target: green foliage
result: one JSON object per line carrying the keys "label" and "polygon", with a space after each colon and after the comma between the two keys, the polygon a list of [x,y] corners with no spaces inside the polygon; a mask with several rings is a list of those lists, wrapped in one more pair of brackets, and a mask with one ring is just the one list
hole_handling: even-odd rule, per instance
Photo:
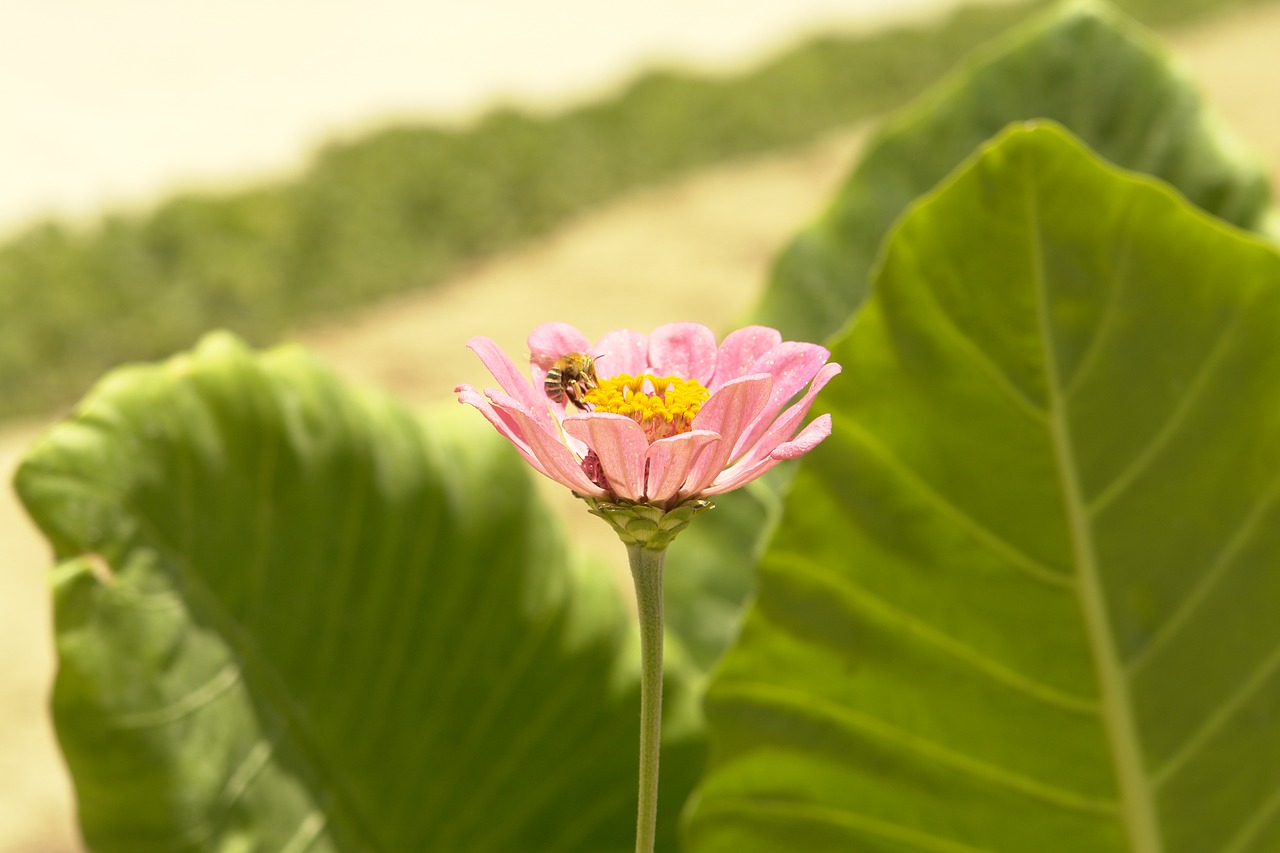
{"label": "green foliage", "polygon": [[[629,850],[633,846],[639,649],[633,623],[606,571],[574,556],[532,488],[524,463],[481,422],[458,410],[420,422],[386,399],[351,393],[297,349],[256,356],[225,335],[165,364],[119,371],[33,449],[16,476],[20,495],[56,548],[55,597],[59,669],[52,702],[58,735],[74,778],[85,840],[94,850]],[[700,768],[702,745],[679,657],[669,670],[662,835],[672,845],[675,817]]]}
{"label": "green foliage", "polygon": [[829,210],[791,244],[778,261],[756,318],[797,339],[822,340],[838,330],[865,298],[872,265],[884,235],[911,202],[934,186],[983,142],[1013,121],[1047,117],[1064,124],[1113,163],[1169,181],[1198,206],[1241,227],[1260,230],[1270,198],[1264,167],[1210,116],[1191,82],[1175,70],[1166,52],[1128,22],[1101,5],[1070,3],[1016,31],[977,56],[906,111],[897,114],[878,133]]}
{"label": "green foliage", "polygon": [[[818,38],[739,78],[715,79],[672,73],[648,74],[615,98],[546,118],[504,109],[465,129],[409,125],[327,149],[299,180],[223,197],[190,196],[173,199],[145,217],[113,217],[86,234],[53,224],[35,228],[0,247],[0,417],[36,412],[76,398],[103,370],[125,361],[159,358],[191,345],[205,330],[223,327],[261,345],[311,317],[368,303],[390,293],[437,284],[474,260],[545,233],[579,213],[627,191],[716,161],[784,148],[896,106],[926,86],[975,46],[1045,3],[1034,0],[1023,4],[965,9],[929,28],[904,28],[864,36]],[[1224,8],[1221,0],[1129,0],[1123,5],[1156,22],[1167,23]]]}
{"label": "green foliage", "polygon": [[[675,849],[677,819],[687,800],[684,846],[689,851],[824,850],[1072,853],[1266,853],[1280,847],[1280,259],[1276,251],[1177,197],[1168,185],[1115,169],[1052,123],[1008,130],[906,213],[880,252],[874,296],[832,347],[845,369],[815,409],[834,412],[836,433],[805,462],[722,500],[678,539],[668,560],[669,661],[659,849]],[[638,648],[631,619],[604,570],[577,555],[536,498],[523,464],[471,411],[422,418],[343,386],[296,349],[256,355],[227,335],[208,337],[191,355],[112,373],[23,463],[15,484],[52,544],[59,666],[53,704],[86,839],[95,850],[631,850],[636,766]],[[823,42],[780,60],[766,74],[718,84],[657,75],[619,100],[539,121],[509,111],[460,132],[398,130],[326,154],[300,183],[219,201],[180,199],[143,222],[109,222],[98,235],[32,234],[0,253],[0,317],[47,307],[18,333],[0,335],[0,391],[16,401],[39,372],[30,360],[154,354],[208,322],[229,322],[266,339],[305,312],[324,312],[400,288],[551,227],[586,204],[726,152],[788,143],[833,118],[805,119],[845,94],[826,75],[850,60],[839,42]],[[783,265],[785,286],[810,285],[831,316],[771,320],[838,325],[862,301],[833,273],[864,277],[877,242],[914,195],[925,191],[1006,117],[1062,115],[1105,157],[1151,170],[1216,215],[1256,228],[1264,209],[1265,189],[1164,59],[1109,13],[1076,8],[1005,45],[890,126],[831,211]],[[762,535],[778,525],[742,635],[735,641]],[[706,702],[714,751],[699,794],[688,797],[703,767],[702,674],[715,666]],[[868,67],[898,73],[865,42]],[[4,370],[11,363],[32,363],[21,381]],[[994,22],[1010,10],[967,13]]]}
{"label": "green foliage", "polygon": [[713,758],[690,823],[691,850],[1089,851],[1262,853],[1280,848],[1280,762],[1280,573],[1280,397],[1273,377],[1280,375],[1280,254],[1193,208],[1163,185],[1110,167],[1054,125],[1009,130],[909,213],[888,240],[870,300],[833,350],[851,381],[833,382],[819,406],[834,413],[835,433],[801,465],[776,537],[763,560],[759,592],[739,643],[722,662],[706,699]]}
{"label": "green foliage", "polygon": [[[1205,209],[1243,226],[1260,227],[1269,192],[1263,170],[1215,120],[1163,51],[1129,23],[1100,5],[1074,4],[1061,7],[989,47],[950,78],[888,120],[822,219],[801,233],[782,256],[755,319],[796,339],[821,340],[843,325],[865,296],[866,280],[884,234],[909,203],[928,190],[1012,119],[1057,115],[1086,134],[1086,139],[1112,160],[1164,178]],[[736,494],[682,537],[679,561],[697,568],[676,573],[671,622],[702,665],[710,666],[735,637],[742,609],[751,592],[757,552],[777,516],[778,495],[785,490],[788,473],[784,469],[743,496]]]}
{"label": "green foliage", "polygon": [[717,499],[715,509],[700,516],[673,544],[665,583],[667,592],[666,619],[670,631],[678,636],[694,663],[708,672],[736,637],[745,604],[754,588],[755,569],[761,549],[780,510],[780,496],[790,473],[784,466],[741,489]]}

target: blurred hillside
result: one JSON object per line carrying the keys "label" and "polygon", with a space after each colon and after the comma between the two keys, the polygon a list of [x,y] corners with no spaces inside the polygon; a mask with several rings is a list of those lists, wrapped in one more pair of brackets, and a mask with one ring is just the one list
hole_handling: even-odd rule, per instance
{"label": "blurred hillside", "polygon": [[54,0],[32,4],[0,4],[0,114],[9,119],[0,143],[0,233],[10,233],[33,218],[88,220],[105,210],[146,206],[177,188],[240,186],[300,170],[318,138],[355,138],[377,127],[432,118],[459,126],[506,102],[546,112],[612,96],[639,68],[668,67],[736,74],[821,31],[849,32],[958,4],[953,0],[742,0],[621,0],[605,5],[572,0],[544,0],[536,4],[497,0],[444,5],[401,0],[254,3],[232,0],[211,4],[176,4],[155,0],[117,0],[109,4]]}

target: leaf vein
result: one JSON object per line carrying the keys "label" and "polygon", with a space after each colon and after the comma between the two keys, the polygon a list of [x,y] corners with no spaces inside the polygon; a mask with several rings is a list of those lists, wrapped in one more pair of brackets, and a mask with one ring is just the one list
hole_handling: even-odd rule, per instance
{"label": "leaf vein", "polygon": [[554,654],[556,637],[551,633],[557,622],[554,611],[542,615],[535,624],[527,626],[519,649],[505,658],[505,666],[494,675],[482,704],[469,709],[466,731],[449,745],[452,759],[459,767],[475,767],[483,764],[483,757],[474,755],[479,740],[492,735],[494,721],[503,709],[510,704],[520,705],[526,700],[522,688],[529,688],[520,680],[529,674],[531,666],[540,659],[546,660],[547,645],[551,646]]}
{"label": "leaf vein", "polygon": [[898,748],[966,775],[1066,810],[1115,817],[1118,812],[1118,803],[1082,794],[964,754],[886,722],[870,714],[856,711],[814,693],[762,682],[744,681],[726,683],[716,689],[714,695],[717,700],[727,697],[774,707],[801,717],[818,718],[858,734]]}
{"label": "leaf vein", "polygon": [[1256,838],[1258,834],[1272,822],[1280,812],[1280,789],[1277,789],[1272,795],[1262,802],[1221,849],[1220,853],[1243,853]]}
{"label": "leaf vein", "polygon": [[1067,401],[1072,399],[1101,357],[1103,346],[1119,313],[1120,300],[1119,295],[1121,282],[1126,279],[1132,256],[1132,241],[1128,239],[1128,231],[1121,231],[1117,236],[1121,241],[1121,250],[1115,263],[1115,271],[1111,277],[1110,286],[1107,290],[1107,301],[1084,353],[1078,361],[1072,374],[1066,381],[1062,393],[1063,399]]}
{"label": "leaf vein", "polygon": [[864,834],[910,844],[927,853],[990,853],[986,850],[919,831],[906,826],[849,810],[801,802],[759,798],[734,797],[722,798],[707,801],[699,813],[706,815],[719,812],[737,815],[745,813],[751,817],[764,811],[806,821],[836,825]]}
{"label": "leaf vein", "polygon": [[[345,512],[340,523],[333,525],[332,533],[338,537],[329,550],[334,555],[326,567],[327,577],[326,584],[332,591],[323,616],[317,619],[320,628],[310,664],[321,682],[330,680],[332,672],[342,672],[339,657],[344,648],[346,633],[342,628],[349,613],[352,599],[357,596],[352,587],[360,582],[359,571],[363,566],[359,548],[363,534],[362,520],[370,499],[370,492],[375,490],[372,456],[377,451],[367,447],[361,449],[370,455],[359,457],[370,464],[370,471],[357,473],[350,477],[349,487],[344,497]],[[341,421],[345,434],[358,436],[368,423],[365,411],[350,412],[348,406],[338,404],[333,411],[334,420]],[[348,460],[347,464],[357,467],[361,462]],[[354,426],[350,419],[353,415],[360,419]]]}
{"label": "leaf vein", "polygon": [[[537,716],[526,718],[518,735],[506,744],[500,759],[490,762],[483,780],[472,787],[468,794],[466,806],[449,815],[449,823],[438,842],[440,849],[456,849],[458,833],[473,830],[476,826],[486,824],[482,814],[497,792],[514,777],[515,772],[530,751],[539,746],[546,733],[562,720],[567,704],[577,700],[571,691],[556,691],[555,698],[544,703]],[[527,820],[527,814],[536,811],[534,792],[526,791],[516,801],[521,808],[512,807],[505,812],[503,824],[494,828],[498,833],[520,820]],[[555,774],[548,773],[542,780],[537,793],[543,795],[549,789],[548,780]],[[473,834],[468,841],[479,849],[487,849],[477,844],[477,839]],[[563,762],[557,766],[561,776],[569,762]],[[579,756],[583,750],[583,743],[575,745]]]}
{"label": "leaf vein", "polygon": [[[346,786],[342,775],[334,772],[327,766],[320,748],[302,713],[294,705],[295,697],[275,666],[262,651],[244,625],[231,614],[197,571],[184,564],[182,575],[188,579],[190,607],[194,610],[205,610],[219,626],[219,633],[240,664],[242,672],[246,667],[250,670],[249,680],[256,679],[269,694],[263,705],[275,718],[275,730],[290,741],[301,757],[302,779],[309,793],[318,800],[326,801],[340,808],[350,832],[361,836],[362,850],[388,850],[375,835],[357,805],[358,800]],[[327,812],[324,817],[327,826],[330,818]],[[261,675],[252,676],[254,670]]]}
{"label": "leaf vein", "polygon": [[1030,698],[1072,713],[1094,715],[1101,711],[1096,699],[1075,695],[1023,674],[907,613],[846,576],[836,573],[828,567],[800,554],[774,557],[774,562],[784,562],[792,568],[832,587],[843,596],[881,618],[894,623],[914,636],[1001,685]]}
{"label": "leaf vein", "polygon": [[1258,690],[1272,678],[1280,667],[1280,648],[1277,648],[1253,670],[1250,674],[1187,739],[1179,750],[1154,771],[1153,776],[1156,785],[1161,786],[1180,772],[1188,762],[1204,749],[1207,744]]}
{"label": "leaf vein", "polygon": [[310,847],[319,836],[326,824],[326,816],[321,810],[313,810],[303,818],[293,835],[281,850],[285,853],[300,853]]}
{"label": "leaf vein", "polygon": [[[594,739],[580,737],[574,742],[571,755],[551,768],[543,777],[535,790],[524,790],[513,806],[504,812],[502,821],[484,821],[482,825],[491,830],[487,835],[474,833],[467,837],[467,843],[477,850],[498,850],[511,849],[509,838],[525,828],[546,804],[563,798],[564,794],[585,770],[599,764],[600,754],[612,754],[616,748],[618,732],[607,726],[600,726],[593,733]],[[496,772],[496,767],[493,776],[510,777],[507,771]],[[456,847],[443,847],[440,849],[459,849]]]}
{"label": "leaf vein", "polygon": [[1026,575],[1040,582],[1064,588],[1074,587],[1074,581],[1069,575],[1048,567],[989,529],[964,510],[957,506],[926,482],[883,443],[864,427],[852,419],[847,418],[842,422],[845,433],[853,435],[885,465],[940,513],[967,531],[970,536],[990,552],[1001,558]]}
{"label": "leaf vein", "polygon": [[[942,327],[946,333],[981,371],[1020,409],[1038,423],[1044,424],[1048,416],[1046,409],[1031,397],[1009,377],[1008,373],[967,333],[959,326],[955,318],[945,309],[933,288],[927,284],[920,289],[927,293],[936,315],[942,320]],[[926,275],[913,253],[910,253],[910,262],[920,274],[922,280],[928,282],[933,279]]]}
{"label": "leaf vein", "polygon": [[[255,541],[252,558],[248,561],[249,587],[248,615],[246,621],[255,627],[260,624],[263,608],[267,607],[266,578],[273,539],[275,520],[275,501],[267,500],[264,507],[256,513]],[[278,462],[277,442],[270,437],[265,443],[264,459],[259,463],[257,485],[260,495],[272,495],[272,486]]]}
{"label": "leaf vein", "polygon": [[1036,177],[1030,169],[1031,155],[1023,153],[1022,179],[1030,246],[1029,271],[1036,302],[1038,330],[1049,397],[1049,429],[1078,579],[1077,592],[1082,619],[1097,670],[1103,713],[1104,729],[1111,744],[1116,780],[1127,819],[1124,826],[1134,853],[1159,853],[1163,848],[1152,791],[1144,772],[1143,760],[1124,674],[1117,658],[1090,520],[1081,492],[1073,443],[1053,337],[1048,277],[1044,263],[1040,213],[1036,195]]}
{"label": "leaf vein", "polygon": [[1278,471],[1259,500],[1255,502],[1211,565],[1203,574],[1169,619],[1157,629],[1145,647],[1130,661],[1129,670],[1131,675],[1143,670],[1178,632],[1204,601],[1220,580],[1234,564],[1239,553],[1258,529],[1259,523],[1280,496],[1280,471]]}
{"label": "leaf vein", "polygon": [[229,812],[249,788],[253,782],[267,765],[274,751],[274,744],[266,739],[261,739],[248,751],[238,767],[230,775],[218,799],[217,808],[218,812],[224,815]]}
{"label": "leaf vein", "polygon": [[1200,366],[1170,415],[1155,434],[1130,461],[1123,470],[1088,503],[1086,508],[1089,515],[1095,518],[1120,495],[1133,485],[1167,446],[1188,418],[1225,355],[1233,338],[1232,333],[1239,324],[1244,312],[1238,312],[1223,331]]}
{"label": "leaf vein", "polygon": [[118,729],[135,729],[156,727],[170,723],[196,712],[225,693],[241,680],[241,672],[233,662],[228,662],[205,683],[186,693],[175,701],[162,707],[115,715],[107,719],[107,726]]}

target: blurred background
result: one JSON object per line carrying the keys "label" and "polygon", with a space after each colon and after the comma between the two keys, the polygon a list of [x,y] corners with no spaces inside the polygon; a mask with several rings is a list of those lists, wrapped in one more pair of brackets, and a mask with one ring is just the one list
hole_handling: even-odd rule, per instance
{"label": "blurred background", "polygon": [[8,230],[38,215],[91,217],[107,207],[151,205],[159,194],[180,187],[220,187],[299,168],[319,140],[357,134],[399,120],[464,121],[501,102],[551,109],[605,96],[643,68],[661,65],[722,73],[749,68],[764,56],[814,33],[917,17],[949,0],[796,0],[788,3],[668,0],[595,4],[572,0],[521,3],[505,0],[442,4],[397,0],[252,3],[248,0],[179,4],[145,0],[57,0],[38,4],[4,4],[0,9],[0,50],[7,72],[0,80],[0,107],[12,122],[0,138],[0,227]]}
{"label": "blurred background", "polygon": [[[484,383],[484,372],[462,345],[472,334],[488,334],[518,357],[530,326],[554,318],[576,323],[591,337],[621,325],[643,329],[681,318],[724,329],[753,305],[775,252],[833,193],[877,118],[926,86],[977,44],[1045,4],[1006,1],[965,7],[952,0],[621,0],[615,2],[482,0],[448,6],[407,0],[178,4],[151,1],[0,3],[0,477],[0,853],[78,851],[72,796],[45,711],[54,663],[45,576],[48,554],[7,487],[17,460],[43,424],[65,412],[101,372],[120,361],[159,358],[191,345],[207,328],[227,326],[257,345],[300,340],[354,381],[381,386],[416,404],[446,403],[458,381]],[[1158,29],[1225,119],[1276,169],[1280,156],[1274,46],[1280,43],[1280,2],[1137,2],[1120,5]]]}

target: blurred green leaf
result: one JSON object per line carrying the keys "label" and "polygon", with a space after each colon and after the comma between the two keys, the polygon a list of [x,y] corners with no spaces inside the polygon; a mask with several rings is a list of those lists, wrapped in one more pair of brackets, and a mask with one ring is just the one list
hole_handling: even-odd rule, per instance
{"label": "blurred green leaf", "polygon": [[919,851],[1257,853],[1280,850],[1280,557],[1280,254],[1191,207],[1162,184],[1111,168],[1059,128],[1042,125],[1009,130],[906,216],[888,240],[872,298],[833,352],[846,371],[817,404],[834,413],[835,433],[801,464],[775,539],[763,559],[756,603],[710,686],[706,705],[713,758],[688,827],[691,851]]}
{"label": "blurred green leaf", "polygon": [[1174,65],[1164,49],[1133,24],[1102,4],[1071,2],[1005,36],[890,121],[878,133],[830,208],[795,239],[778,260],[755,319],[797,339],[822,340],[841,328],[866,297],[869,274],[883,237],[910,203],[933,187],[982,143],[1011,122],[1039,118],[1059,121],[1111,162],[1164,179],[1204,210],[1244,228],[1261,229],[1270,198],[1264,168],[1207,110],[1191,82]]}
{"label": "blurred green leaf", "polygon": [[717,498],[715,509],[699,517],[671,546],[665,578],[666,622],[669,630],[678,637],[694,663],[703,671],[710,671],[736,637],[746,603],[754,589],[755,571],[761,549],[780,512],[781,495],[790,476],[789,465],[784,465],[743,488]]}
{"label": "blurred green leaf", "polygon": [[[52,702],[58,735],[72,772],[85,839],[95,851],[194,850],[630,850],[633,844],[638,720],[638,648],[632,622],[607,572],[576,559],[533,491],[524,463],[472,411],[420,421],[384,398],[350,392],[298,349],[255,355],[222,334],[166,364],[114,372],[72,417],[39,441],[18,472],[17,488],[61,559],[54,580],[59,668]],[[674,844],[674,821],[700,769],[702,746],[678,660],[672,663],[664,770],[662,837]]]}

